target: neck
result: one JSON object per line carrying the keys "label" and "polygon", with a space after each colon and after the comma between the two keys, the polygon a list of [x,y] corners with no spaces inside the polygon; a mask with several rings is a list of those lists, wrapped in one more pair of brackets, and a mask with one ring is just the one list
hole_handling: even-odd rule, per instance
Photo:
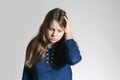
{"label": "neck", "polygon": [[47,46],[48,48],[52,48],[53,46],[52,42],[51,44],[50,42]]}

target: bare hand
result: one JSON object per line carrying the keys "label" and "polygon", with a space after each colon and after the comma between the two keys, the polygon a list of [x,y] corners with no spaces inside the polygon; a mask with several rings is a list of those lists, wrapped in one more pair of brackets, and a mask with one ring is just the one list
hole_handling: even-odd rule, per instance
{"label": "bare hand", "polygon": [[64,16],[64,17],[66,21],[65,34],[65,39],[67,40],[72,38],[72,35],[70,27],[70,22],[67,16]]}
{"label": "bare hand", "polygon": [[66,21],[65,33],[71,33],[70,26],[70,22],[67,16],[64,16],[64,17]]}

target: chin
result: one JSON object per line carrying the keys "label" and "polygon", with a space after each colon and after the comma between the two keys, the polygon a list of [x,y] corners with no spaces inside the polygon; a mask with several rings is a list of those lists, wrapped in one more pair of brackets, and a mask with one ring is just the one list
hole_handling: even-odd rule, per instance
{"label": "chin", "polygon": [[50,43],[56,43],[58,41],[50,41]]}
{"label": "chin", "polygon": [[50,41],[50,43],[55,43],[59,41],[57,41]]}

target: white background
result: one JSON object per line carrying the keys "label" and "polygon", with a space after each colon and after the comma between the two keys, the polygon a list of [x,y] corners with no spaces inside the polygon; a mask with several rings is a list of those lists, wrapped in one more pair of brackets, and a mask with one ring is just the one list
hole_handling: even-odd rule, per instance
{"label": "white background", "polygon": [[73,80],[120,80],[120,58],[119,60],[120,54],[120,4],[120,0],[0,0],[0,80],[21,80],[24,62],[25,52],[26,47],[31,38],[37,34],[39,27],[48,11],[54,8],[58,7],[64,9],[68,14],[71,21],[71,26],[73,34],[74,40],[75,38],[79,45],[80,46],[81,54],[83,58],[81,62],[73,66],[72,65],[73,73]]}

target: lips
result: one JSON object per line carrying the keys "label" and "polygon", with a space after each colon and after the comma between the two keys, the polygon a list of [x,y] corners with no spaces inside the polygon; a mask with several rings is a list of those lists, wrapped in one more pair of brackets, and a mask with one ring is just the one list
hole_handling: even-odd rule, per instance
{"label": "lips", "polygon": [[54,38],[51,38],[50,41],[54,41],[54,42],[58,40]]}
{"label": "lips", "polygon": [[56,41],[56,39],[51,39],[51,41]]}

